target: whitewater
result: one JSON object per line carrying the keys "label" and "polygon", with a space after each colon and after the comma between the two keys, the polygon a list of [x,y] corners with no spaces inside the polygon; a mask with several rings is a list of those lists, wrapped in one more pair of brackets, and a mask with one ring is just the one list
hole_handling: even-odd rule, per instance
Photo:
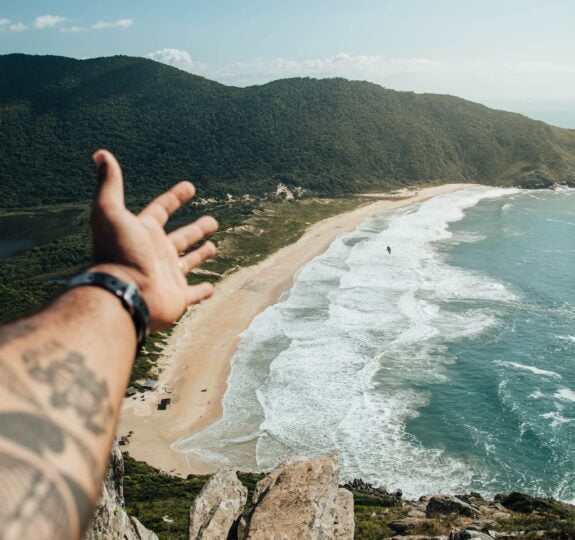
{"label": "whitewater", "polygon": [[520,490],[567,500],[575,499],[575,298],[573,225],[575,221],[575,191],[569,190],[534,192],[475,186],[369,219],[353,232],[338,238],[326,252],[300,269],[287,296],[261,313],[244,333],[233,360],[221,419],[203,432],[180,439],[173,448],[194,455],[214,465],[264,471],[293,455],[340,454],[342,480],[358,478],[416,497],[430,492],[459,493],[473,489],[489,496],[499,491]]}

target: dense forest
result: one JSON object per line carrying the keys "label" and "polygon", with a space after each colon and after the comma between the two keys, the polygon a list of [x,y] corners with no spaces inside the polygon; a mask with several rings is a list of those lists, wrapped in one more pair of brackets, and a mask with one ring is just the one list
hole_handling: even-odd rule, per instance
{"label": "dense forest", "polygon": [[552,127],[517,114],[498,111],[452,96],[393,91],[374,84],[340,79],[288,79],[246,88],[229,87],[147,59],[120,56],[79,61],[62,57],[13,54],[0,57],[0,185],[2,189],[0,207],[7,208],[89,200],[94,184],[90,153],[102,146],[116,152],[125,169],[128,195],[149,197],[181,177],[194,180],[201,196],[267,192],[280,182],[330,194],[395,187],[415,182],[461,181],[542,186],[555,182],[575,183],[575,131]]}

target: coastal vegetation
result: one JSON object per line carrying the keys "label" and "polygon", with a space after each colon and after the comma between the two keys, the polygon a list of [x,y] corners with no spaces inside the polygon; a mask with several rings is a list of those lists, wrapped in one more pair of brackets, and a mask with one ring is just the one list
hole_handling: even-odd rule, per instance
{"label": "coastal vegetation", "polygon": [[90,155],[98,146],[115,151],[124,167],[128,195],[149,198],[165,188],[175,179],[188,178],[196,182],[200,195],[223,198],[226,194],[260,194],[272,191],[279,182],[328,195],[397,187],[424,181],[460,181],[540,186],[575,181],[575,131],[553,127],[520,115],[496,110],[452,96],[393,91],[368,82],[328,79],[294,78],[246,88],[229,87],[147,59],[121,56],[83,60],[60,57],[15,54],[0,56],[0,144],[3,165],[0,175],[2,190],[1,207],[24,207],[89,200],[94,187]]}
{"label": "coastal vegetation", "polygon": [[[124,457],[124,494],[127,512],[159,535],[160,539],[188,539],[189,508],[207,481],[209,476],[189,475],[185,478],[176,477],[157,470],[143,462],[134,460],[125,452]],[[448,536],[450,532],[471,524],[473,520],[457,511],[432,516],[424,514],[420,501],[408,501],[360,481],[355,481],[344,486],[354,494],[355,538],[359,540],[379,540],[383,538],[407,534],[420,537]],[[467,501],[472,508],[482,509],[483,520],[475,518],[475,527],[491,530],[501,534],[510,533],[511,537],[520,539],[541,538],[558,540],[575,538],[575,507],[553,500],[516,493],[495,496],[495,500],[488,500],[475,493],[461,495],[459,501]],[[246,522],[253,507],[252,495],[257,482],[263,478],[263,474],[238,473],[238,478],[248,490],[248,501],[243,515]]]}

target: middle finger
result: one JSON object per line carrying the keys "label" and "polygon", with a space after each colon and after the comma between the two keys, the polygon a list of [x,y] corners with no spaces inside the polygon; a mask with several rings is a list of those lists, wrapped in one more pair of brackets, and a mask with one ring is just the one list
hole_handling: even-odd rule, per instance
{"label": "middle finger", "polygon": [[168,237],[175,247],[178,253],[184,252],[191,246],[203,239],[207,235],[213,234],[218,228],[218,223],[212,216],[203,216],[194,222],[178,229],[169,234]]}

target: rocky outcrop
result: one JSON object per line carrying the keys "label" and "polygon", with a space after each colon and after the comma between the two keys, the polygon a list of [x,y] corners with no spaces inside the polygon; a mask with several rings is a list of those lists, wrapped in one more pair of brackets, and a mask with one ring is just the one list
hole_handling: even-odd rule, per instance
{"label": "rocky outcrop", "polygon": [[430,518],[438,516],[448,516],[454,514],[470,517],[477,517],[479,514],[479,507],[475,506],[475,507],[459,498],[454,496],[444,495],[437,495],[429,498],[426,508],[426,516]]}
{"label": "rocky outcrop", "polygon": [[353,522],[353,499],[351,494],[340,494],[338,486],[339,464],[336,456],[331,455],[312,459],[292,459],[280,465],[257,484],[253,497],[254,509],[249,521],[247,537],[252,540],[289,539],[332,539],[337,536],[340,540],[353,538],[353,528],[349,521]]}
{"label": "rocky outcrop", "polygon": [[[385,489],[356,479],[342,487],[338,486],[339,467],[336,456],[324,456],[312,459],[294,459],[283,463],[263,478],[261,474],[243,474],[240,481],[234,471],[219,471],[206,482],[206,478],[173,479],[180,490],[188,479],[194,487],[194,494],[203,485],[189,512],[189,537],[193,539],[252,540],[330,539],[351,540],[355,536],[359,538],[438,540],[496,539],[501,540],[564,538],[575,538],[575,506],[553,500],[533,497],[519,493],[497,495],[494,500],[485,499],[477,492],[460,495],[426,495],[416,501],[404,499],[399,491],[391,493]],[[85,538],[92,540],[101,539],[152,540],[157,536],[125,513],[122,492],[123,461],[119,451],[115,448],[96,516]],[[179,513],[179,520],[163,531],[185,538],[187,525],[183,515]],[[163,474],[161,479],[164,491],[169,477]],[[249,502],[248,491],[244,484],[254,491]],[[150,500],[149,489],[144,500]]]}
{"label": "rocky outcrop", "polygon": [[124,468],[122,455],[118,446],[114,445],[99,501],[93,518],[83,537],[83,540],[158,540],[157,535],[143,526],[136,518],[128,516],[124,509],[123,482]]}
{"label": "rocky outcrop", "polygon": [[335,519],[333,535],[334,540],[345,540],[354,538],[355,523],[354,516],[354,504],[353,495],[349,490],[339,487],[336,505],[336,519]]}
{"label": "rocky outcrop", "polygon": [[189,535],[190,540],[219,540],[237,536],[237,527],[247,500],[247,490],[238,479],[236,473],[230,470],[221,470],[211,477],[195,500],[190,510]]}

